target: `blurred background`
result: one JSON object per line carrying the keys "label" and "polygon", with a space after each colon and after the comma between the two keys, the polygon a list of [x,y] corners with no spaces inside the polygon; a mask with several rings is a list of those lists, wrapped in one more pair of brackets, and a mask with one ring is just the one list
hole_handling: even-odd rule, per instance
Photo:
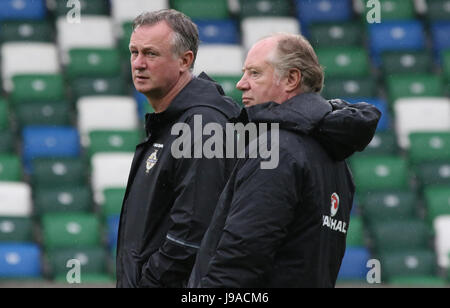
{"label": "blurred background", "polygon": [[[121,204],[135,146],[143,137],[143,115],[152,111],[144,96],[136,93],[131,80],[128,47],[132,20],[143,11],[174,8],[190,16],[199,25],[201,44],[194,73],[206,72],[223,86],[224,90],[240,104],[241,96],[235,85],[240,78],[242,65],[249,47],[261,37],[274,32],[302,33],[311,41],[325,70],[326,79],[323,97],[342,98],[352,102],[364,101],[376,105],[383,113],[376,136],[365,152],[356,154],[349,161],[358,188],[348,232],[347,249],[339,277],[338,286],[381,287],[410,286],[442,287],[450,285],[449,263],[450,241],[450,30],[450,0],[86,0],[0,0],[0,282],[0,286],[67,287],[68,259],[78,259],[81,267],[81,286],[113,287],[115,282],[115,249]],[[381,23],[369,23],[378,13],[367,2],[379,4]],[[366,279],[368,274],[382,284],[369,284]],[[380,267],[373,266],[372,258],[378,260]],[[75,15],[79,3],[82,15]]]}

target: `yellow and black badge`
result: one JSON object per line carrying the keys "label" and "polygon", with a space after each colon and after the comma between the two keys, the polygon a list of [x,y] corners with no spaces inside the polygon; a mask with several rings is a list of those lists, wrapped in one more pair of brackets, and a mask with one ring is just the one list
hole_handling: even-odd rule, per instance
{"label": "yellow and black badge", "polygon": [[146,165],[146,173],[148,174],[150,171],[154,166],[157,162],[158,160],[157,156],[158,150],[155,150],[149,157],[147,160]]}

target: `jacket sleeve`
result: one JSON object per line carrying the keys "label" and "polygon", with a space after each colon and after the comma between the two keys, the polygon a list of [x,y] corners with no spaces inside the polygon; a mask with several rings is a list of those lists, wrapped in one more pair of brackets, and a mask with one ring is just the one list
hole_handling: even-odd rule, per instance
{"label": "jacket sleeve", "polygon": [[[147,263],[143,265],[139,287],[160,287],[179,288],[185,286],[191,272],[200,243],[208,227],[221,192],[226,183],[229,171],[226,159],[216,158],[209,159],[205,158],[183,158],[176,160],[172,175],[174,184],[173,196],[174,200],[170,213],[170,226],[165,239],[158,251],[151,256]],[[191,131],[194,132],[192,117],[187,123],[191,127]],[[194,140],[193,133],[191,142],[200,142],[200,139]],[[202,136],[203,143],[209,137]],[[203,116],[203,121],[208,120],[207,116]]]}
{"label": "jacket sleeve", "polygon": [[264,287],[263,283],[264,275],[272,271],[276,251],[287,234],[289,226],[292,222],[298,203],[298,194],[301,188],[301,174],[293,172],[294,169],[298,170],[292,158],[285,153],[281,153],[279,166],[274,169],[260,169],[260,159],[249,159],[238,173],[230,210],[225,222],[224,229],[215,251],[209,263],[207,272],[200,282],[200,287],[209,288],[242,288]]}
{"label": "jacket sleeve", "polygon": [[371,141],[375,133],[381,113],[375,106],[367,103],[361,103],[351,104],[344,101],[336,99],[328,102],[332,105],[333,111],[324,118],[314,134],[315,139],[328,151],[335,160],[340,161],[344,160],[356,152],[363,151]]}

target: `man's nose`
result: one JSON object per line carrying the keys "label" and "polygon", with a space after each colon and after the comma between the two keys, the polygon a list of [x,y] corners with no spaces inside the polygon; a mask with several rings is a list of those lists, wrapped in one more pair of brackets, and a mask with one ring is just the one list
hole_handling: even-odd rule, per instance
{"label": "man's nose", "polygon": [[132,62],[133,69],[137,70],[141,70],[146,68],[146,63],[145,65],[144,57],[140,55],[138,55]]}
{"label": "man's nose", "polygon": [[249,85],[245,76],[244,75],[236,85],[236,88],[242,91],[244,91],[248,89],[249,87]]}

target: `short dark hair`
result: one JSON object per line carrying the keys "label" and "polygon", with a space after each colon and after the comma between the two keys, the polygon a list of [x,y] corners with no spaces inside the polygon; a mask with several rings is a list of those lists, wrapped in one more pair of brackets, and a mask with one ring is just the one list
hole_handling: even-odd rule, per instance
{"label": "short dark hair", "polygon": [[174,33],[173,52],[178,56],[189,50],[193,52],[194,56],[193,62],[190,69],[193,69],[197,55],[199,43],[199,35],[197,27],[188,16],[178,11],[171,9],[164,9],[162,10],[142,13],[141,15],[137,16],[133,22],[133,31],[135,31],[138,27],[148,25],[153,25],[158,23],[164,21],[170,26]]}

